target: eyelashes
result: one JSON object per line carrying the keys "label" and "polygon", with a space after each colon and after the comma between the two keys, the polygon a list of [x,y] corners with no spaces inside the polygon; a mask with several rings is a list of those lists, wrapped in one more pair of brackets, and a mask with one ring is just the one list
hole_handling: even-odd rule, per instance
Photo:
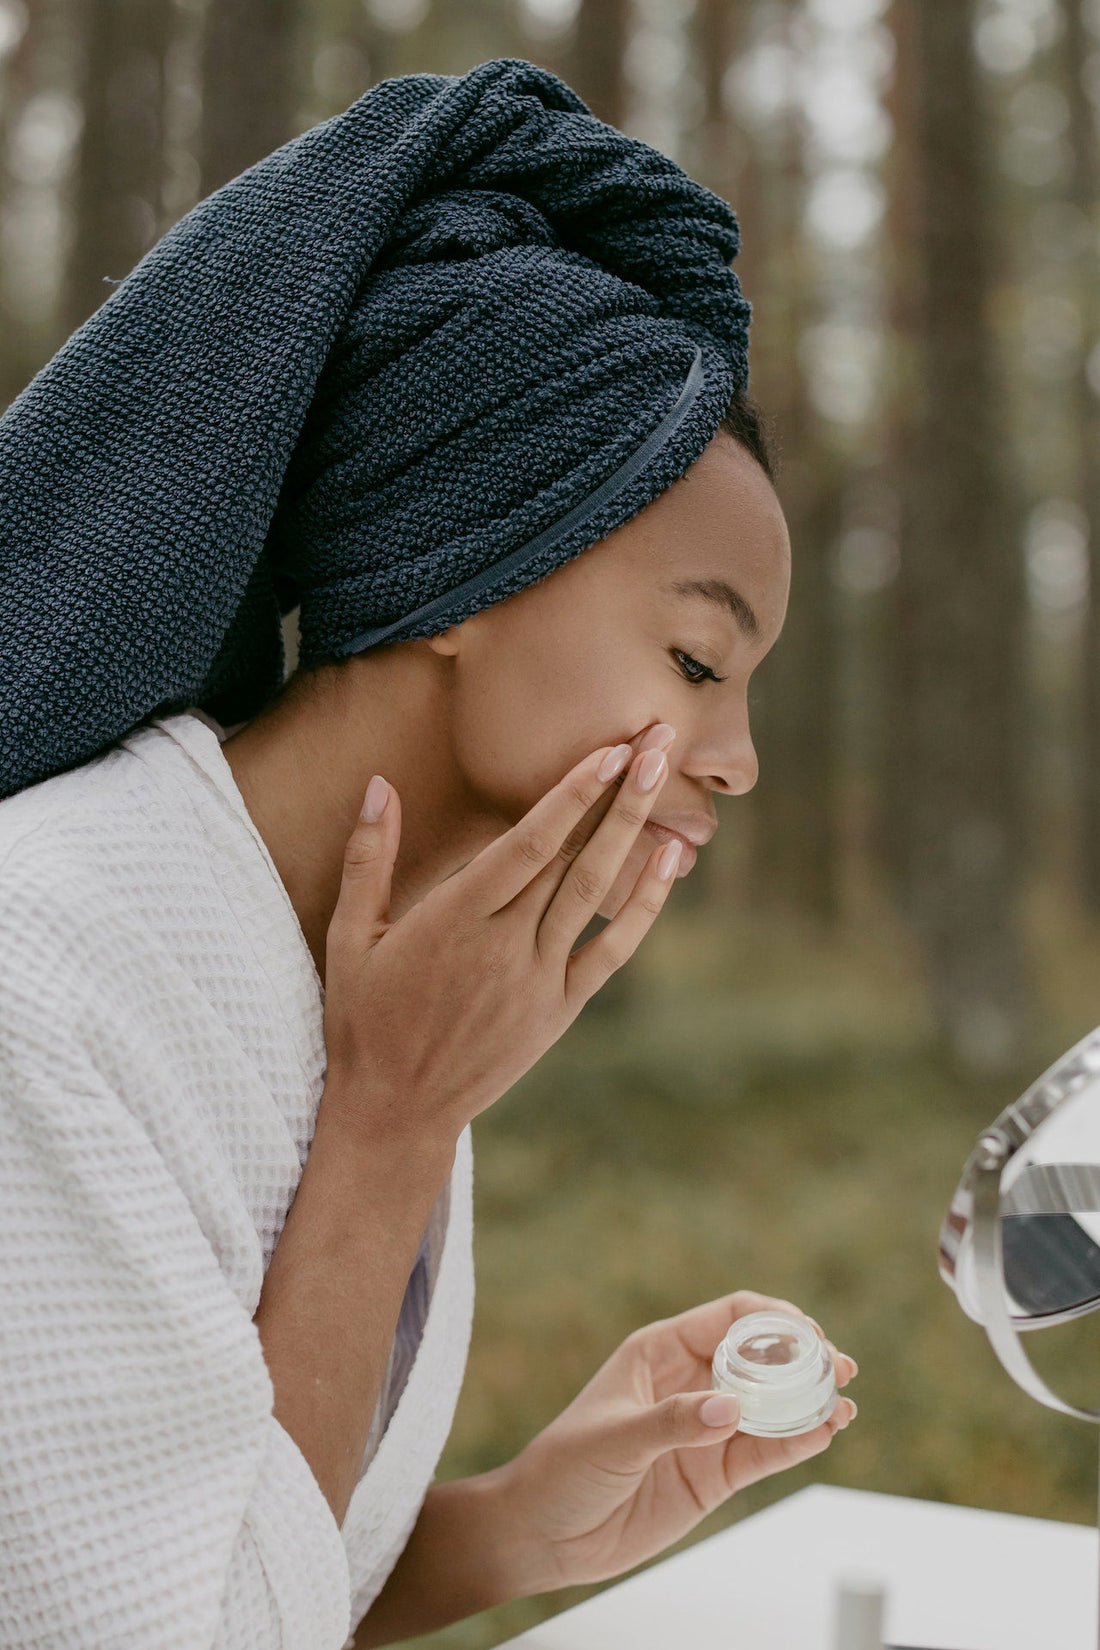
{"label": "eyelashes", "polygon": [[710,668],[682,650],[674,648],[670,650],[680,666],[681,672],[686,680],[695,685],[700,685],[706,680],[721,682],[727,678],[716,675]]}

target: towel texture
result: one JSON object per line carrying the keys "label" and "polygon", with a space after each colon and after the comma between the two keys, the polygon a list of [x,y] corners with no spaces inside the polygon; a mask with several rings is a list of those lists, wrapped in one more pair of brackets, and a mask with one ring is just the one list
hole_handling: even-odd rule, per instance
{"label": "towel texture", "polygon": [[450,1428],[464,1368],[473,1300],[470,1138],[466,1130],[403,1306],[389,1379],[343,1525],[338,1526],[305,1458],[273,1414],[273,1387],[252,1315],[309,1150],[324,1080],[323,991],[295,914],[211,728],[195,715],[175,715],[136,730],[108,753],[0,802],[0,1645],[20,1650],[339,1650],[374,1598],[406,1541]]}
{"label": "towel texture", "polygon": [[520,58],[485,62],[463,76],[414,75],[378,83],[341,115],[305,133],[208,197],[167,233],[0,418],[0,797],[88,757],[149,716],[199,705],[226,724],[248,720],[283,683],[282,615],[299,605],[302,661],[359,651],[380,628],[388,640],[433,634],[538,579],[620,525],[687,470],[715,433],[732,393],[746,384],[748,308],[730,264],[739,243],[733,211],[661,153],[599,121],[560,79]]}

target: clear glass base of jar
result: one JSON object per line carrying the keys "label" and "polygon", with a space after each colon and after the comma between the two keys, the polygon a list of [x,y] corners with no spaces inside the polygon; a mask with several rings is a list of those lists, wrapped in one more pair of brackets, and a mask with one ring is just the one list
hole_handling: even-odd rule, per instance
{"label": "clear glass base of jar", "polygon": [[810,1431],[828,1419],[834,1411],[838,1394],[829,1346],[806,1319],[783,1312],[768,1310],[745,1315],[733,1323],[712,1358],[713,1388],[737,1396],[741,1406],[740,1430],[758,1437],[794,1437]]}
{"label": "clear glass base of jar", "polygon": [[743,1413],[737,1430],[754,1436],[767,1437],[794,1437],[813,1430],[828,1420],[835,1410],[839,1395],[835,1390],[813,1416],[794,1424],[781,1422],[771,1423],[761,1419],[746,1418]]}

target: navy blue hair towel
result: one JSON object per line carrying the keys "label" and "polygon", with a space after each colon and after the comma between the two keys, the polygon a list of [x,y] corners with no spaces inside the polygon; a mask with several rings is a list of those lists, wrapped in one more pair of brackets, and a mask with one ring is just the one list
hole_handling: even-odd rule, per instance
{"label": "navy blue hair towel", "polygon": [[149,716],[196,704],[227,725],[250,719],[283,684],[282,615],[299,605],[302,663],[436,633],[543,577],[635,514],[687,470],[715,434],[732,393],[746,385],[748,308],[731,268],[739,236],[731,208],[659,152],[605,124],[555,75],[519,58],[484,62],[462,77],[420,74],[379,82],[342,114],[302,134],[207,198],[172,227],[0,418],[0,797],[88,758]]}

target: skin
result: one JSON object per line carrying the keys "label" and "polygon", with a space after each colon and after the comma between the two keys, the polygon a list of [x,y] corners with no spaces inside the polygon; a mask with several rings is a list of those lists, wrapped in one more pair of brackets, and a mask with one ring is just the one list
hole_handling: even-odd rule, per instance
{"label": "skin", "polygon": [[[372,773],[381,773],[401,796],[402,830],[390,908],[393,920],[515,823],[590,749],[635,738],[656,721],[676,728],[657,819],[684,813],[716,817],[711,794],[742,795],[752,788],[759,769],[749,727],[747,692],[749,676],[775,642],[785,617],[790,577],[790,547],[782,510],[766,474],[735,439],[720,431],[689,471],[634,518],[536,584],[433,637],[380,649],[290,681],[283,693],[222,748],[291,899],[323,982],[326,933],[339,892],[343,851]],[[673,580],[727,579],[756,616],[757,634],[751,636],[719,605],[666,593]],[[599,910],[607,918],[617,913],[658,839],[643,831]],[[672,650],[681,649],[725,679],[694,684]]]}
{"label": "skin", "polygon": [[[746,706],[749,677],[780,634],[787,606],[791,553],[781,508],[765,472],[735,439],[721,431],[687,473],[630,521],[543,580],[432,638],[391,646],[295,678],[259,716],[223,744],[223,752],[293,904],[323,984],[327,932],[341,891],[344,853],[372,774],[382,774],[400,798],[401,827],[389,902],[391,924],[518,822],[572,767],[602,745],[663,743],[669,767],[651,817],[715,819],[713,794],[744,795],[758,777]],[[740,1292],[639,1330],[617,1349],[569,1407],[504,1468],[431,1488],[404,1552],[359,1632],[359,1646],[388,1643],[517,1596],[616,1575],[667,1547],[741,1486],[821,1452],[856,1413],[844,1397],[827,1423],[795,1439],[757,1439],[738,1432],[735,1401],[709,1396],[709,1357],[730,1322],[747,1311],[790,1304]],[[615,917],[661,839],[641,829],[597,910]],[[738,594],[737,609],[669,591],[683,580],[726,581]],[[833,1349],[839,1385],[853,1379],[855,1361]],[[287,1224],[306,1219],[301,1191]],[[723,679],[694,681],[702,664]]]}

